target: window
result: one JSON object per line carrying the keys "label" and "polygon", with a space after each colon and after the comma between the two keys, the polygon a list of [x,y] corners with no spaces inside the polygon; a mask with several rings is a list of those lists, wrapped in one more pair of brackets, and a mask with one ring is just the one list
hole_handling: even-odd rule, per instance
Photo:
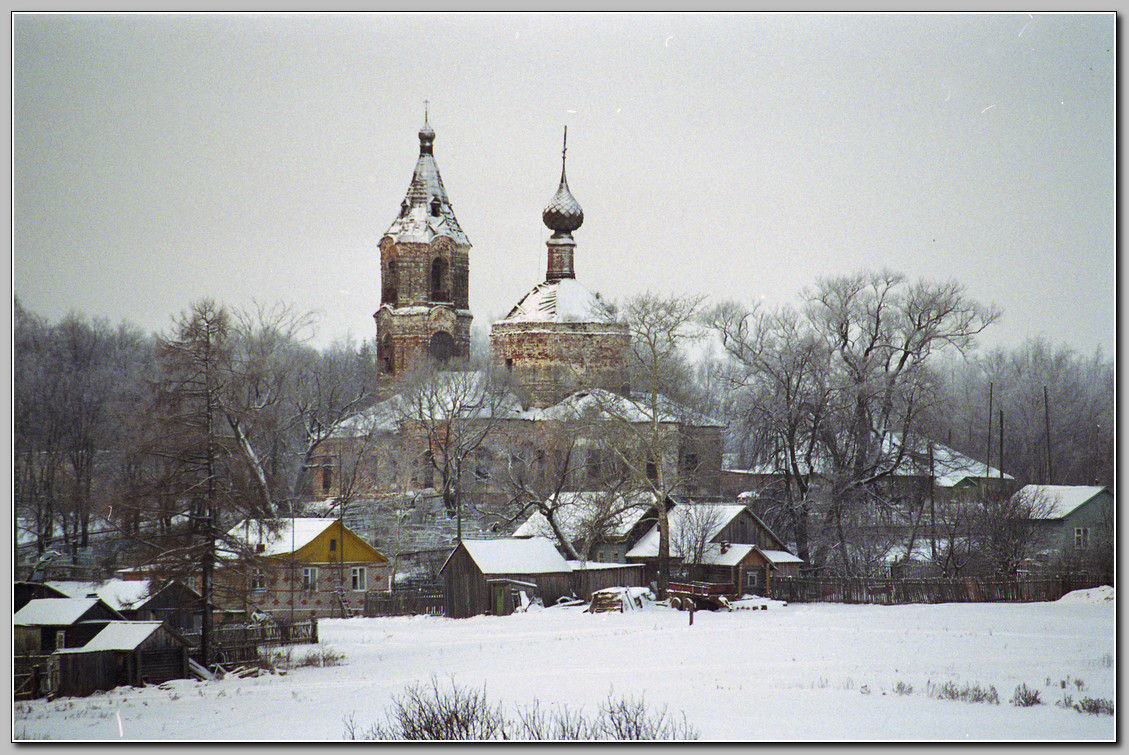
{"label": "window", "polygon": [[56,649],[62,649],[66,647],[66,634],[65,630],[56,630],[55,635],[55,641]]}
{"label": "window", "polygon": [[324,493],[331,490],[333,483],[333,468],[331,464],[324,462],[321,470],[322,482],[322,489]]}
{"label": "window", "polygon": [[690,473],[695,472],[699,465],[697,453],[686,453],[683,457],[683,471]]}
{"label": "window", "polygon": [[1080,550],[1089,548],[1089,528],[1075,528],[1074,533],[1074,547]]}
{"label": "window", "polygon": [[251,571],[250,584],[251,590],[265,590],[265,578],[263,568],[254,568]]}
{"label": "window", "polygon": [[364,591],[366,588],[366,567],[352,567],[351,574],[351,589],[355,591]]}
{"label": "window", "polygon": [[444,290],[444,285],[446,277],[447,267],[446,261],[440,257],[436,257],[433,261],[431,268],[431,301],[436,302],[443,302],[450,301],[449,291]]}
{"label": "window", "polygon": [[657,469],[656,465],[654,461],[648,461],[646,464],[646,475],[649,480],[653,482],[657,480]]}
{"label": "window", "polygon": [[302,589],[306,591],[317,591],[317,567],[303,567],[302,572]]}
{"label": "window", "polygon": [[451,334],[444,331],[438,331],[432,336],[429,347],[430,355],[432,359],[438,362],[443,363],[447,362],[454,354],[455,348],[455,343]]}
{"label": "window", "polygon": [[337,548],[337,540],[331,537],[329,547],[330,552],[336,552]]}
{"label": "window", "polygon": [[382,371],[386,374],[395,374],[395,348],[390,335],[386,334],[381,342],[379,357]]}

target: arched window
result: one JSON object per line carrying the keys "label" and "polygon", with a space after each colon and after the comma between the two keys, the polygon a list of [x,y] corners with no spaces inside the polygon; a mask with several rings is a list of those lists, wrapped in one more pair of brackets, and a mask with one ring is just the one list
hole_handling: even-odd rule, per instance
{"label": "arched window", "polygon": [[390,334],[386,334],[381,342],[378,356],[381,364],[381,372],[388,374],[395,374],[395,359],[394,346]]}
{"label": "arched window", "polygon": [[447,267],[446,261],[440,257],[436,257],[433,261],[431,268],[431,295],[430,300],[436,302],[445,302],[450,301],[450,292],[445,289],[444,285],[446,277]]}
{"label": "arched window", "polygon": [[432,198],[430,205],[431,213],[432,217],[439,217],[441,208],[441,204],[440,200],[437,196]]}
{"label": "arched window", "polygon": [[382,303],[396,304],[398,296],[398,270],[396,260],[390,260],[387,265],[385,279],[382,288]]}
{"label": "arched window", "polygon": [[454,340],[450,333],[443,331],[439,331],[434,334],[430,341],[429,351],[432,359],[438,362],[443,363],[447,361],[454,355],[455,345]]}

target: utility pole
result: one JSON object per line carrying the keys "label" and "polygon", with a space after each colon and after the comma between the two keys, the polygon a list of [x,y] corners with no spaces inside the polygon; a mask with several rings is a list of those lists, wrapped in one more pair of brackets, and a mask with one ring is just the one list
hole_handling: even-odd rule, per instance
{"label": "utility pole", "polygon": [[1045,420],[1045,435],[1047,462],[1047,485],[1053,484],[1053,474],[1050,431],[1049,412],[1049,400],[1047,386],[1043,387],[1044,398]]}
{"label": "utility pole", "polygon": [[987,479],[990,475],[990,462],[992,431],[992,416],[994,383],[990,382],[989,391],[988,418],[987,449],[985,465],[985,478]]}

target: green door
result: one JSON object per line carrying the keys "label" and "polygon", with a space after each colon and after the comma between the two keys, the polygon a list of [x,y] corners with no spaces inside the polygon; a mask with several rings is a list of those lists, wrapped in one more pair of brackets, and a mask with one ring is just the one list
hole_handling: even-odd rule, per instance
{"label": "green door", "polygon": [[494,586],[495,594],[495,615],[499,616],[503,616],[505,612],[505,584],[497,584]]}

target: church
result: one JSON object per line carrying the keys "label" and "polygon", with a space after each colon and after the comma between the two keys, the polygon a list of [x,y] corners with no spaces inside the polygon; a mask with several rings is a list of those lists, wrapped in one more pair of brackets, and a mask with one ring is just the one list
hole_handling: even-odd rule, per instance
{"label": "church", "polygon": [[[570,190],[566,175],[567,129],[559,185],[541,215],[552,236],[546,242],[546,275],[491,328],[489,361],[471,366],[469,294],[471,243],[458,221],[434,155],[436,133],[426,118],[419,135],[419,153],[409,186],[390,226],[380,240],[381,297],[375,318],[381,400],[346,423],[322,447],[312,476],[313,492],[324,508],[339,507],[348,525],[388,549],[411,553],[445,550],[464,537],[508,536],[533,499],[565,490],[630,492],[644,472],[648,479],[665,476],[669,492],[685,499],[715,499],[720,492],[723,424],[665,399],[653,412],[641,411],[631,394],[631,332],[602,297],[576,280],[576,232],[584,222],[584,211]],[[613,428],[649,423],[664,440],[635,460]],[[438,383],[443,388],[424,397],[422,393]]]}

